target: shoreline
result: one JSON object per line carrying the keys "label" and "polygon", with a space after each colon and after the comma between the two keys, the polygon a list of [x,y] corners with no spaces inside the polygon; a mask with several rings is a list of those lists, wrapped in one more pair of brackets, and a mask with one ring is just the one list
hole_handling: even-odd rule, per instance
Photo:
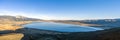
{"label": "shoreline", "polygon": [[25,22],[21,21],[10,21],[10,23],[4,23],[6,22],[0,23],[0,31],[7,30],[16,30],[24,27],[21,26],[34,22],[32,21],[23,21]]}
{"label": "shoreline", "polygon": [[101,25],[93,24],[89,24],[76,22],[60,22],[52,21],[55,23],[60,23],[69,24],[82,26],[91,26],[89,27],[96,26],[103,26]]}

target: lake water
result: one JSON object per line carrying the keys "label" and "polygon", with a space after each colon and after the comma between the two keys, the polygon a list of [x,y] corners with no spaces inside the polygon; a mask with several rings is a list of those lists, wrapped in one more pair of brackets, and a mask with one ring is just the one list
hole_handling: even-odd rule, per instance
{"label": "lake water", "polygon": [[24,25],[24,27],[31,28],[39,29],[48,30],[56,31],[63,32],[87,32],[91,31],[104,30],[102,28],[98,28],[92,27],[82,26],[69,24],[58,23],[48,22],[35,22],[28,24]]}

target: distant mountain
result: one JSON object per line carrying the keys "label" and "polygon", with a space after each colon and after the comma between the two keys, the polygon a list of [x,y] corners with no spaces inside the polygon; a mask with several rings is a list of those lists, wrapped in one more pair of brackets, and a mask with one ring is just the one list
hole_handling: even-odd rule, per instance
{"label": "distant mountain", "polygon": [[75,24],[83,26],[87,26],[96,27],[105,28],[109,28],[120,27],[120,19],[99,19],[95,20],[58,20],[53,22],[57,22],[70,24]]}
{"label": "distant mountain", "polygon": [[22,16],[14,16],[2,15],[1,17],[0,15],[0,20],[4,20],[15,21],[39,21],[43,19],[30,18]]}
{"label": "distant mountain", "polygon": [[120,19],[103,19],[99,20],[83,20],[79,22],[81,22],[91,24],[97,24],[105,26],[115,26],[115,27],[119,26],[120,28]]}
{"label": "distant mountain", "polygon": [[98,20],[83,20],[79,22],[81,22],[89,24],[93,24],[102,25],[100,26],[96,26],[94,27],[106,28],[111,28],[120,27],[120,19],[102,19]]}

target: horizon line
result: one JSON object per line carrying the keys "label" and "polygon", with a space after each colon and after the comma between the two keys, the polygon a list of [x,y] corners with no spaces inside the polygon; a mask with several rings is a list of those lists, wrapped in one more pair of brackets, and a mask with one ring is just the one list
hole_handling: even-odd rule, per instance
{"label": "horizon line", "polygon": [[[48,20],[98,20],[109,19],[120,19],[118,18],[97,18],[85,19],[46,19],[38,18],[36,19]],[[20,15],[0,15],[1,16],[15,16],[13,17],[17,16],[21,16],[30,18],[34,18],[35,17],[31,17]]]}

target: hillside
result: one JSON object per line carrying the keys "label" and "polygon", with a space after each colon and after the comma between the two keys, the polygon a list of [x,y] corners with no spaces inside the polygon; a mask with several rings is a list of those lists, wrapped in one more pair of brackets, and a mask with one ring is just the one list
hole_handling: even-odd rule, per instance
{"label": "hillside", "polygon": [[34,21],[41,21],[41,19],[31,18],[26,17],[22,16],[11,16],[5,15],[1,15],[0,18],[0,31],[3,30],[15,30],[21,28],[21,25],[33,22]]}

